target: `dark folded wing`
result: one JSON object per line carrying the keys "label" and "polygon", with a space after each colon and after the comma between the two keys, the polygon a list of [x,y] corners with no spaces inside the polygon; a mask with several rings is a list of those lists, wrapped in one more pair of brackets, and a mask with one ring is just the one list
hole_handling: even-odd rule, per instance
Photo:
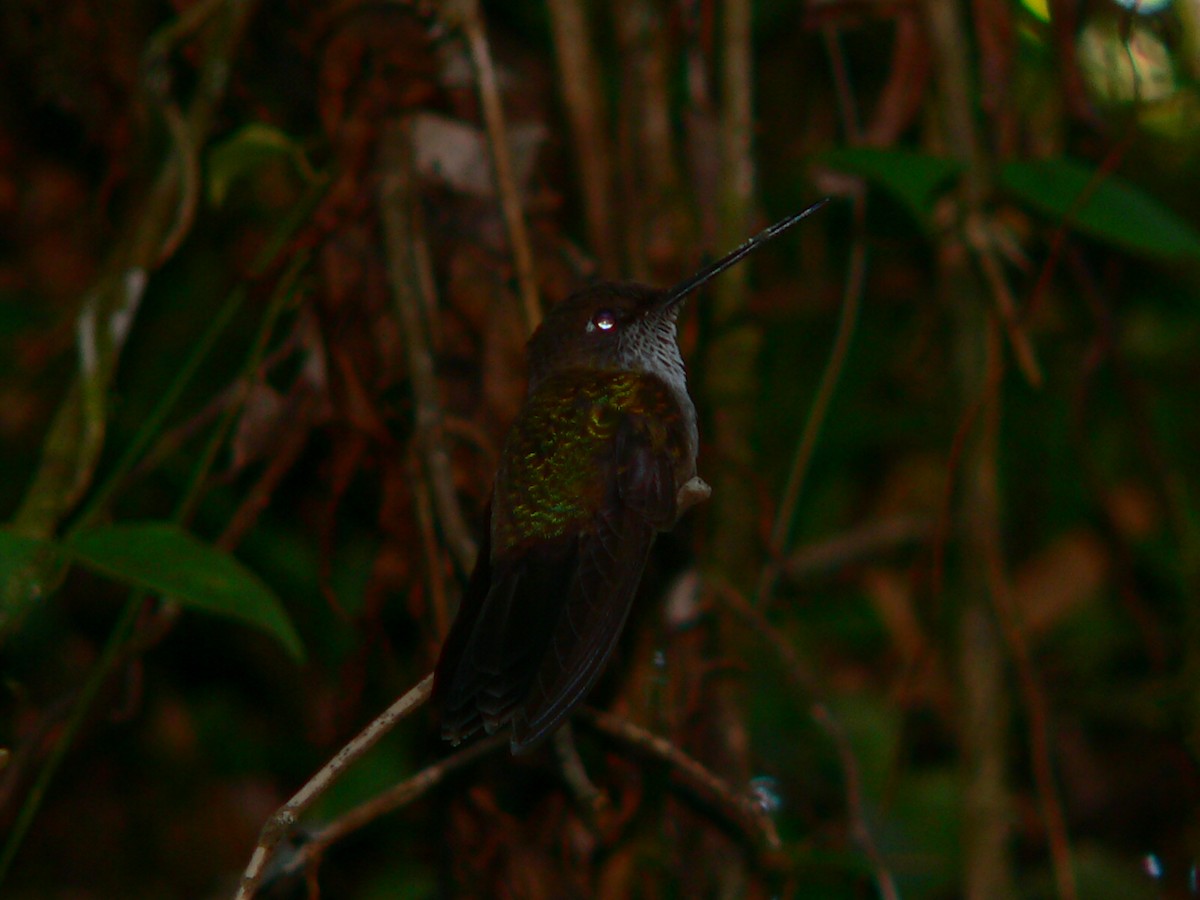
{"label": "dark folded wing", "polygon": [[675,513],[674,462],[655,441],[649,422],[628,415],[619,424],[605,464],[595,474],[604,481],[603,502],[591,518],[570,524],[559,536],[493,555],[486,542],[443,650],[435,674],[435,697],[441,709],[443,736],[457,742],[483,727],[490,733],[512,719],[514,752],[526,749],[554,730],[594,684],[616,644],[636,593],[656,531],[673,525]]}
{"label": "dark folded wing", "polygon": [[441,711],[443,737],[457,742],[483,727],[491,734],[508,719],[527,693],[541,660],[560,610],[565,587],[574,568],[575,541],[565,540],[523,554],[519,559],[491,564],[485,542],[455,622],[445,642],[435,673],[435,697]]}
{"label": "dark folded wing", "polygon": [[565,601],[526,699],[513,718],[513,752],[524,751],[554,730],[594,685],[617,643],[637,591],[656,532],[674,523],[675,491],[672,459],[652,442],[642,419],[629,416],[621,425],[616,436],[616,462],[610,477],[609,503],[595,516],[588,531],[580,535],[575,573],[568,586]]}

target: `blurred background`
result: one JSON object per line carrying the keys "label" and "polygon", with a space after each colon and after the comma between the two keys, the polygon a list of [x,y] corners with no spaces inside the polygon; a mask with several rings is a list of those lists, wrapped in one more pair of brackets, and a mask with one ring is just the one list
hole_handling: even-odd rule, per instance
{"label": "blurred background", "polygon": [[[7,0],[0,11],[0,516],[0,890],[10,898],[230,897],[266,817],[368,721],[430,671],[469,572],[501,440],[524,395],[524,342],[543,308],[596,277],[669,284],[819,196],[834,202],[690,299],[680,334],[701,419],[700,472],[715,494],[658,544],[620,649],[573,735],[583,776],[548,745],[525,757],[442,745],[431,709],[419,708],[321,798],[278,854],[261,897],[505,897],[1152,898],[1196,895],[1200,857],[1200,400],[1200,7],[1193,1],[971,0],[558,0],[478,3]],[[331,840],[346,812],[400,783],[399,807]]]}

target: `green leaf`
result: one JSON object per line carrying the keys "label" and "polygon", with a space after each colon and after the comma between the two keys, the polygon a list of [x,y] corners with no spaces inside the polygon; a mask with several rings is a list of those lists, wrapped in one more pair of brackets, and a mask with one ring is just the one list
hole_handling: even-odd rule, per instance
{"label": "green leaf", "polygon": [[137,524],[120,524],[83,532],[69,539],[63,547],[79,563],[121,581],[166,595],[188,608],[246,622],[277,638],[295,659],[303,659],[302,644],[281,602],[258,577],[229,554],[201,542],[179,527],[170,523],[150,522]]}
{"label": "green leaf", "polygon": [[1066,221],[1077,230],[1097,239],[1145,257],[1173,260],[1181,259],[1200,260],[1200,234],[1188,223],[1146,192],[1116,175],[1103,175],[1097,180],[1094,168],[1067,159],[1007,163],[1000,172],[1000,183],[1007,191],[1032,208]]}
{"label": "green leaf", "polygon": [[821,160],[832,168],[859,175],[890,193],[908,208],[922,224],[927,224],[937,198],[946,183],[963,170],[963,165],[955,160],[905,150],[867,147],[837,148],[822,155]]}
{"label": "green leaf", "polygon": [[214,146],[208,154],[208,197],[212,205],[219,206],[223,203],[231,187],[236,181],[251,175],[269,161],[282,158],[293,162],[299,172],[307,176],[311,171],[302,149],[294,140],[281,130],[262,122],[255,122],[242,127]]}

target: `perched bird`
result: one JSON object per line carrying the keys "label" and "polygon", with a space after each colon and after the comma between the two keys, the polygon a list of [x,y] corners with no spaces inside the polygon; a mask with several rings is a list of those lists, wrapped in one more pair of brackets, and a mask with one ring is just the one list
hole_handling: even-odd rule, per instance
{"label": "perched bird", "polygon": [[482,728],[490,734],[511,722],[513,753],[524,751],[558,727],[593,685],[614,649],[628,615],[656,534],[671,529],[685,510],[708,497],[711,489],[696,474],[697,422],[676,337],[676,322],[683,298],[707,281],[823,205],[823,201],[770,227],[681,284],[666,290],[635,283],[602,283],[582,289],[552,308],[528,344],[530,382],[525,402],[505,441],[490,503],[489,522],[473,572],[436,667],[434,694],[445,738],[456,743]]}

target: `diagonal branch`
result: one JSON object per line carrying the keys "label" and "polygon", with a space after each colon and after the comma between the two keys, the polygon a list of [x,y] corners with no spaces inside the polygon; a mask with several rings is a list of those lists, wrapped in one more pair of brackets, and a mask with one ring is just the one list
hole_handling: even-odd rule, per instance
{"label": "diagonal branch", "polygon": [[274,813],[263,827],[259,841],[244,872],[234,900],[250,900],[255,894],[264,872],[278,844],[283,840],[302,814],[315,802],[348,767],[367,752],[401,720],[425,703],[432,696],[433,678],[432,672],[395,702],[346,745],[290,799]]}
{"label": "diagonal branch", "polygon": [[682,786],[700,801],[709,804],[740,831],[752,845],[766,851],[778,851],[782,845],[773,821],[757,809],[749,796],[737,791],[724,780],[669,741],[622,717],[589,707],[582,707],[575,714],[577,720],[641,753],[666,763]]}

